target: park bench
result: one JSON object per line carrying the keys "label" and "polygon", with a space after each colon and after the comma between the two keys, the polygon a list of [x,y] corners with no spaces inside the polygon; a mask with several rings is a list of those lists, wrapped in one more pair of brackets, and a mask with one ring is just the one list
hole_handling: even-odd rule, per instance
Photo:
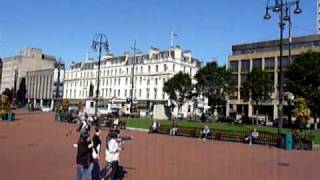
{"label": "park bench", "polygon": [[279,146],[280,144],[280,139],[278,135],[276,134],[271,133],[267,132],[259,132],[259,134],[258,138],[253,142],[257,144],[262,144],[275,146]]}
{"label": "park bench", "polygon": [[[211,139],[225,141],[240,142],[244,142],[244,139],[249,136],[251,132],[249,131],[241,131],[229,130],[215,129],[211,129],[211,135],[206,138]],[[255,139],[253,143],[258,144],[270,145],[275,146],[279,146],[280,144],[280,139],[278,135],[276,134],[271,133],[267,132],[259,131],[259,135],[257,139]],[[196,127],[186,127],[178,126],[177,134],[178,136],[195,137],[201,137],[201,132],[202,128]],[[169,134],[169,133],[171,126],[167,125],[161,125],[158,130],[158,133],[163,134]]]}
{"label": "park bench", "polygon": [[160,127],[158,129],[158,133],[161,134],[169,134],[170,130],[170,126],[168,125],[160,125]]}

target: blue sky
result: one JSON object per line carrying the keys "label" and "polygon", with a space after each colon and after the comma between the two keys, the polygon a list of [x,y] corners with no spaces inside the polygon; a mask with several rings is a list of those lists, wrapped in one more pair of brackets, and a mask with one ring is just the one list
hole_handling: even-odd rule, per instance
{"label": "blue sky", "polygon": [[[111,52],[116,55],[120,55],[125,51],[130,51],[133,41],[137,40],[137,47],[144,52],[148,51],[151,46],[163,49],[169,49],[171,29],[178,34],[174,41],[183,48],[191,50],[194,57],[207,61],[217,59],[220,64],[225,64],[231,52],[231,46],[235,44],[279,38],[278,18],[277,14],[272,14],[272,19],[268,21],[263,20],[264,13],[267,0],[158,0],[0,0],[0,58],[14,55],[26,47],[36,47],[41,48],[47,53],[60,57],[68,64],[72,61],[84,61],[86,52],[90,47],[93,36],[97,33],[103,33],[108,36]],[[292,34],[296,36],[312,34],[316,33],[316,0],[301,0],[302,14],[293,16],[293,27]],[[98,57],[92,51],[89,56]]]}

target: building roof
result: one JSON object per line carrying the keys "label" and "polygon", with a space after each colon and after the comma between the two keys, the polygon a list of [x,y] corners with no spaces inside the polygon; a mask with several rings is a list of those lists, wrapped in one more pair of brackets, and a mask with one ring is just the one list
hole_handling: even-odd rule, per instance
{"label": "building roof", "polygon": [[[279,45],[280,41],[278,40],[268,40],[270,41],[265,41],[249,43],[234,45],[232,47],[232,53],[233,55],[246,54],[251,54],[259,52],[263,52],[274,51],[279,50]],[[317,34],[313,35],[303,36],[297,37],[293,37],[292,40],[292,47],[293,49],[302,48],[307,48],[311,47],[320,46],[320,34]],[[289,41],[289,39],[284,39],[284,49],[287,49],[287,45]]]}

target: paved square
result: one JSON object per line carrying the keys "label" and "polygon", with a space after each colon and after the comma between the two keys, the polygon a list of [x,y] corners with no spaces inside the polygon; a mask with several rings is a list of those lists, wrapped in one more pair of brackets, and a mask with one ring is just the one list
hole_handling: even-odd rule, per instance
{"label": "paved square", "polygon": [[[123,135],[130,135],[134,136],[134,140],[129,141],[125,144],[125,148],[121,155],[120,163],[128,173],[125,179],[144,180],[168,180],[181,179],[185,180],[228,179],[232,180],[235,179],[255,180],[260,179],[271,180],[275,179],[306,180],[316,180],[320,179],[320,172],[317,167],[320,161],[320,151],[284,151],[277,148],[270,148],[266,146],[254,145],[250,147],[244,144],[214,141],[203,141],[198,139],[151,134],[129,131],[123,131]],[[29,112],[19,110],[15,112],[18,120],[14,122],[0,122],[0,179],[7,180],[23,179],[26,180],[45,180],[49,179],[60,180],[66,180],[75,179],[75,165],[76,149],[72,148],[72,144],[77,142],[78,136],[75,132],[76,124],[59,123],[53,120],[53,113]],[[103,152],[104,152],[106,131],[102,132]],[[103,155],[101,166],[104,162],[104,153]]]}

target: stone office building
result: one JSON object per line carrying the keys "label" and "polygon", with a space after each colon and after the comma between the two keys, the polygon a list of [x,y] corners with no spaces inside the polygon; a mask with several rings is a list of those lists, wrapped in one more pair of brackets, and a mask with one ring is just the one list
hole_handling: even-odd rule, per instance
{"label": "stone office building", "polygon": [[[249,115],[247,116],[252,116],[255,111],[253,106],[243,99],[243,91],[242,84],[246,81],[248,72],[255,68],[261,69],[267,71],[271,76],[274,82],[274,87],[278,87],[280,75],[279,74],[279,40],[273,40],[271,41],[267,41],[243,44],[236,45],[232,46],[232,55],[228,59],[228,67],[232,73],[232,77],[236,84],[237,89],[234,93],[230,98],[230,107],[231,111],[237,112],[239,114],[243,113]],[[301,53],[311,49],[311,50],[320,51],[320,35],[310,35],[306,36],[296,37],[292,39],[292,61],[294,61],[295,57]],[[274,90],[271,97],[271,101],[262,105],[262,108],[259,108],[259,114],[264,115],[268,115],[269,120],[276,119],[278,118],[278,104],[279,104],[277,96],[278,94],[278,88],[274,88]],[[284,45],[283,70],[285,72],[289,64],[288,53],[288,41],[286,38]],[[285,101],[284,113],[285,117],[288,113],[288,108]],[[284,84],[286,83],[286,79],[284,76]]]}
{"label": "stone office building", "polygon": [[26,48],[26,49],[22,51],[17,55],[10,57],[8,57],[3,59],[2,70],[2,74],[0,92],[3,92],[6,88],[11,89],[17,92],[21,79],[27,76],[27,72],[31,71],[54,68],[54,64],[56,63],[56,59],[54,56],[48,55],[43,53],[41,49],[33,48]]}
{"label": "stone office building", "polygon": [[[57,79],[59,71],[60,71],[60,82],[59,89],[58,98],[61,98],[63,95],[63,90],[64,68],[64,64],[61,64],[56,63],[54,67],[56,68],[40,70],[32,71],[27,72],[26,80],[27,88],[27,97],[28,101],[40,107],[49,107],[53,108],[54,102],[54,101],[57,97]],[[58,67],[60,65],[60,70]]]}

